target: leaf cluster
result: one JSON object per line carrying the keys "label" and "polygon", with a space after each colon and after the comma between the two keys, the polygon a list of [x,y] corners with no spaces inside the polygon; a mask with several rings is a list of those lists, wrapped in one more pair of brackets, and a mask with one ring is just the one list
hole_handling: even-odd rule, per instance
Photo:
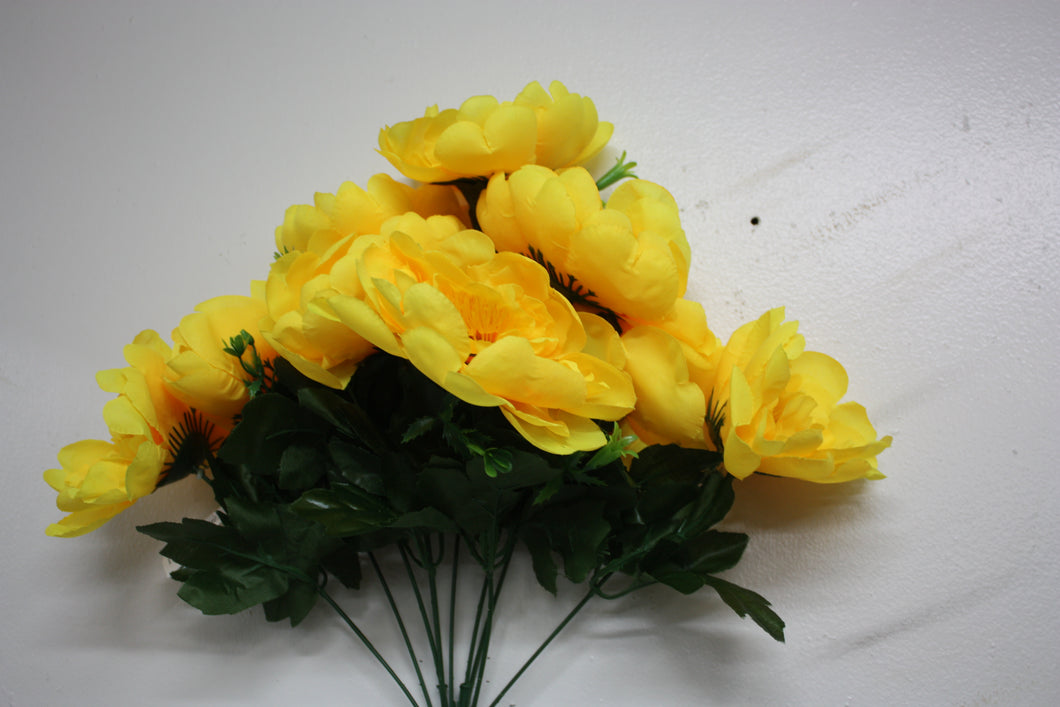
{"label": "leaf cluster", "polygon": [[206,613],[234,613],[262,603],[267,619],[300,622],[313,606],[329,576],[358,589],[363,556],[385,546],[424,547],[427,536],[457,535],[484,569],[495,567],[502,547],[526,546],[539,584],[555,593],[559,574],[576,583],[586,583],[600,597],[613,598],[652,584],[662,584],[687,594],[709,585],[741,616],[748,615],[780,641],[784,625],[761,596],[715,577],[738,562],[748,537],[714,529],[733,504],[732,479],[721,473],[718,453],[667,446],[649,447],[636,456],[625,451],[630,441],[615,429],[606,446],[595,452],[556,457],[532,446],[514,431],[498,410],[467,405],[442,390],[403,359],[377,353],[362,363],[345,391],[333,390],[306,379],[282,360],[277,360],[268,389],[250,400],[232,433],[208,460],[210,482],[220,509],[220,525],[197,520],[147,525],[140,530],[166,543],[163,553],[182,566],[172,576],[183,583],[179,596]]}

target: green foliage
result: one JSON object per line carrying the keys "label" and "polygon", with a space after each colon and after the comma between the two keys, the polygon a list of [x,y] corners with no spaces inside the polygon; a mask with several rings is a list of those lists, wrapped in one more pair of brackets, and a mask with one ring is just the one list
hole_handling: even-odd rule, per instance
{"label": "green foliage", "polygon": [[[361,587],[364,555],[384,547],[401,547],[419,569],[432,577],[442,556],[443,536],[454,537],[471,552],[497,590],[516,544],[526,546],[540,586],[555,594],[560,574],[600,597],[615,598],[645,586],[661,584],[687,594],[709,585],[741,616],[747,615],[780,641],[784,625],[761,596],[715,577],[739,562],[748,537],[716,529],[733,504],[732,479],[721,472],[721,453],[655,445],[635,454],[628,450],[633,441],[614,425],[604,447],[592,452],[557,457],[530,446],[496,409],[470,406],[450,396],[403,360],[379,353],[363,362],[346,390],[333,390],[310,381],[279,360],[265,387],[247,403],[235,428],[219,447],[206,454],[209,481],[221,510],[219,525],[197,520],[143,526],[142,532],[166,543],[162,553],[182,566],[173,576],[183,584],[178,595],[205,613],[234,613],[261,603],[267,619],[301,622],[321,595],[328,576],[353,589]],[[496,594],[484,593],[478,651],[485,650]],[[231,353],[253,364],[252,341],[239,336],[231,341]]]}

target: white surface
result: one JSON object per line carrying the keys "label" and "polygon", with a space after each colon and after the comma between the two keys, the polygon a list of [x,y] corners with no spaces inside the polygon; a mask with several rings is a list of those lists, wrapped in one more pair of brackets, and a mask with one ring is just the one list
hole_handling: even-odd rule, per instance
{"label": "white surface", "polygon": [[[40,475],[64,443],[104,434],[94,372],[121,364],[121,346],[143,327],[168,332],[195,303],[265,276],[283,209],[350,179],[359,183],[390,166],[373,151],[378,128],[483,92],[510,99],[528,80],[560,80],[595,100],[602,117],[615,123],[613,150],[629,149],[641,176],[665,185],[679,201],[694,253],[692,289],[721,335],[770,307],[785,303],[811,345],[839,357],[851,374],[851,393],[896,444],[879,459],[888,480],[831,489],[763,479],[741,485],[732,525],[751,532],[751,547],[731,577],[769,596],[788,624],[788,644],[779,645],[705,593],[687,600],[662,591],[590,607],[508,696],[517,705],[1053,705],[1060,693],[1056,659],[1060,476],[1056,473],[1060,328],[1060,7],[1055,3],[760,2],[751,4],[536,3],[324,4],[8,2],[0,6],[0,208],[6,268],[0,284],[0,378],[6,487],[0,584],[0,705],[401,704],[400,696],[331,615],[320,608],[299,629],[265,623],[260,614],[205,618],[180,602],[160,567],[156,543],[133,532],[134,524],[209,512],[206,491],[189,487],[161,492],[91,536],[71,541],[45,538],[42,528],[59,517]],[[523,566],[503,604],[506,623],[490,666],[494,686],[508,676],[575,595],[555,600],[533,586]],[[390,635],[379,594],[349,603],[354,617]]]}

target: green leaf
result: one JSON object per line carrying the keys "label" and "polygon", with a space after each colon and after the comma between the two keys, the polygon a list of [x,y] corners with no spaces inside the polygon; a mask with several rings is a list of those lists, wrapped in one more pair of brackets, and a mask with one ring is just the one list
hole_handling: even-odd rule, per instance
{"label": "green leaf", "polygon": [[770,603],[762,596],[752,591],[716,577],[706,576],[704,581],[715,589],[724,602],[741,617],[748,616],[777,641],[784,642],[783,630],[786,624],[770,607]]}
{"label": "green leaf", "polygon": [[432,507],[428,507],[423,509],[402,514],[390,523],[389,527],[400,528],[435,530],[446,532],[456,531],[456,526],[453,520],[437,509]]}
{"label": "green leaf", "polygon": [[596,451],[583,468],[585,472],[605,466],[626,456],[636,458],[639,453],[629,450],[630,445],[637,439],[635,435],[623,436],[618,423],[614,423],[614,427],[605,445]]}
{"label": "green leaf", "polygon": [[[472,534],[479,533],[490,527],[493,517],[491,500],[495,501],[496,488],[487,484],[473,485],[462,463],[443,458],[434,458],[428,467],[424,468],[417,478],[417,485],[421,498],[430,499],[431,504],[453,519],[460,528]],[[484,480],[489,481],[481,469],[478,475]],[[478,458],[477,463],[481,465],[482,461]]]}
{"label": "green leaf", "polygon": [[715,469],[722,461],[721,454],[706,450],[685,448],[674,445],[652,445],[639,452],[638,457],[630,464],[630,476],[642,482],[654,481],[660,478],[673,482],[699,483],[705,473]]}
{"label": "green leaf", "polygon": [[406,444],[424,435],[436,426],[438,419],[434,417],[422,417],[412,421],[402,436],[401,443]]}
{"label": "green leaf", "polygon": [[505,448],[498,448],[492,447],[484,450],[482,455],[484,464],[485,473],[492,478],[502,475],[507,475],[513,469],[513,459],[512,450]]}
{"label": "green leaf", "polygon": [[178,592],[178,596],[207,615],[233,614],[278,597],[287,592],[289,579],[285,574],[273,568],[234,557],[231,561],[213,570],[197,570],[189,575]]}
{"label": "green leaf", "polygon": [[[563,538],[556,548],[564,561],[564,573],[573,583],[579,583],[585,580],[590,572],[596,568],[600,560],[601,546],[611,530],[610,526],[603,516],[603,503],[592,502],[579,504],[566,508],[563,513],[553,517],[557,524],[556,530],[549,532],[554,538]],[[564,533],[565,538],[559,534]]]}
{"label": "green leaf", "polygon": [[305,493],[290,506],[298,515],[321,524],[329,535],[335,537],[344,537],[369,532],[388,525],[394,520],[395,515],[391,508],[381,499],[354,486],[344,486],[331,489],[312,489]]}
{"label": "green leaf", "polygon": [[551,550],[547,533],[541,527],[531,527],[524,530],[522,538],[531,555],[533,569],[538,582],[545,589],[555,596],[557,592],[557,583],[558,569]]}
{"label": "green leaf", "polygon": [[279,466],[277,484],[279,488],[286,490],[301,490],[311,488],[323,475],[326,469],[324,457],[317,446],[296,444],[286,448],[281,455]]}
{"label": "green leaf", "polygon": [[360,562],[360,554],[354,546],[344,543],[323,558],[322,565],[327,572],[338,579],[346,588],[359,589],[362,578],[362,574]]}
{"label": "green leaf", "polygon": [[281,395],[273,393],[259,396],[250,400],[243,408],[241,420],[226,439],[218,453],[219,458],[230,465],[247,467],[256,475],[273,475],[277,472],[283,452],[295,439],[302,438],[308,433],[323,434],[324,429],[318,421],[313,420],[293,401]]}
{"label": "green leaf", "polygon": [[203,520],[185,518],[181,523],[164,522],[141,526],[136,529],[157,540],[167,543],[160,554],[185,567],[197,569],[206,569],[211,568],[222,562],[228,553],[227,546],[241,542],[238,534],[232,529]]}
{"label": "green leaf", "polygon": [[703,577],[699,574],[695,572],[674,567],[661,570],[650,575],[661,583],[671,587],[683,594],[689,595],[694,593],[703,587],[704,583]]}
{"label": "green leaf", "polygon": [[734,503],[733,477],[719,472],[713,472],[707,476],[703,482],[694,504],[689,509],[688,513],[684,514],[682,523],[678,530],[678,534],[685,537],[691,537],[697,535],[721,521],[728,513]]}
{"label": "green leaf", "polygon": [[370,450],[380,453],[386,446],[383,438],[368,414],[356,404],[330,389],[312,388],[304,388],[298,391],[298,401],[300,405],[316,414],[348,437],[361,440]]}
{"label": "green leaf", "polygon": [[747,545],[748,538],[746,534],[710,530],[684,543],[679,549],[685,565],[691,570],[702,574],[712,574],[732,568],[738,563]]}
{"label": "green leaf", "polygon": [[328,445],[328,452],[337,471],[342,478],[370,493],[381,496],[385,494],[385,485],[382,478],[382,460],[375,454],[359,446],[337,439],[332,439]]}
{"label": "green leaf", "polygon": [[304,582],[293,582],[286,593],[272,600],[263,603],[263,607],[266,619],[272,622],[289,619],[292,627],[297,626],[308,614],[316,602],[318,595],[315,587]]}

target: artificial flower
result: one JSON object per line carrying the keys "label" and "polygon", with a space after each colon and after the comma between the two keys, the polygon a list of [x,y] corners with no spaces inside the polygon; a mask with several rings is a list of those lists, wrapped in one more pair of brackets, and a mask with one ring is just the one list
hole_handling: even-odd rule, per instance
{"label": "artificial flower", "polygon": [[70,515],[46,528],[49,535],[71,537],[92,531],[139,499],[153,492],[165,472],[165,466],[176,451],[172,449],[173,431],[180,429],[190,411],[166,386],[166,364],[172,350],[154,331],[141,332],[124,351],[129,367],[102,371],[97,376],[100,387],[107,392],[117,393],[117,397],[104,405],[103,417],[111,433],[112,441],[84,440],[64,447],[59,454],[60,468],[45,471],[44,480],[58,492],[57,507]]}
{"label": "artificial flower", "polygon": [[283,254],[294,251],[310,251],[321,254],[347,236],[378,233],[383,223],[390,218],[410,211],[426,217],[434,215],[452,215],[468,225],[468,205],[455,187],[443,185],[422,185],[417,188],[398,182],[386,174],[376,174],[368,180],[366,190],[351,182],[344,182],[335,193],[315,193],[313,205],[293,205],[286,210],[283,224],[276,228],[275,236],[278,253]]}
{"label": "artificial flower", "polygon": [[[261,331],[269,345],[305,376],[334,388],[344,388],[360,361],[375,350],[372,343],[333,316],[326,301],[334,295],[362,297],[364,292],[355,265],[357,254],[369,245],[397,228],[413,235],[429,247],[446,248],[447,237],[464,229],[463,223],[453,215],[438,215],[425,218],[413,212],[389,217],[378,229],[379,233],[363,234],[355,232],[347,235],[322,252],[308,251],[292,251],[278,258],[273,264],[266,283],[267,314],[260,323]],[[455,257],[485,258],[493,254],[492,244],[484,238],[476,254],[451,254]]]}
{"label": "artificial flower", "polygon": [[[579,315],[562,295],[550,287],[548,273],[537,263],[515,253],[498,253],[484,262],[460,265],[440,250],[427,250],[405,233],[397,232],[372,244],[358,257],[357,266],[365,297],[337,296],[328,301],[339,320],[387,353],[407,358],[429,378],[462,400],[478,406],[496,406],[524,437],[540,448],[556,454],[599,448],[607,440],[593,419],[618,420],[633,408],[634,396],[629,376],[620,370],[625,357],[614,330],[591,314]],[[453,235],[453,240],[489,244],[488,238],[473,230]]]}
{"label": "artificial flower", "polygon": [[197,305],[194,312],[184,317],[173,331],[173,352],[167,363],[167,384],[171,392],[189,407],[197,410],[221,431],[229,431],[235,418],[249,398],[247,384],[252,378],[239,359],[225,350],[230,340],[244,332],[252,337],[256,355],[261,363],[270,361],[277,354],[260,333],[258,324],[267,314],[263,282],[257,281],[252,284],[252,296],[227,296],[217,297]]}
{"label": "artificial flower", "polygon": [[637,178],[623,182],[604,204],[591,174],[578,167],[557,172],[531,164],[510,175],[494,174],[478,204],[477,215],[482,230],[493,238],[498,249],[527,253],[551,267],[573,301],[609,310],[625,318],[649,320],[665,318],[686,289],[691,252],[680,222],[676,201],[663,187]]}
{"label": "artificial flower", "polygon": [[492,96],[475,96],[465,101],[459,109],[438,110],[437,106],[429,107],[423,117],[384,128],[379,135],[379,151],[405,176],[423,182],[443,182],[472,177],[486,177],[499,172],[511,172],[526,164],[540,164],[554,169],[580,163],[595,155],[610,138],[614,126],[599,121],[595,107],[590,99],[568,91],[562,83],[555,81],[550,86],[551,96],[536,82],[532,82],[511,102],[500,102]]}
{"label": "artificial flower", "polygon": [[683,326],[674,318],[660,326],[636,325],[622,336],[628,359],[626,370],[631,374],[638,397],[637,406],[623,424],[649,444],[677,444],[688,447],[723,450],[725,470],[741,479],[756,472],[826,483],[863,478],[881,478],[874,457],[890,445],[891,437],[879,439],[862,406],[852,402],[839,403],[847,389],[847,376],[841,365],[826,354],[804,351],[805,340],[797,332],[797,322],[783,322],[783,309],[775,309],[738,329],[723,348],[712,334],[696,334],[690,317]]}
{"label": "artificial flower", "polygon": [[704,392],[712,383],[719,346],[718,339],[708,327],[705,312],[699,303],[682,299],[677,301],[668,316],[653,322],[637,322],[620,337],[627,356],[626,370],[632,377],[637,397],[637,407],[624,419],[624,426],[645,444],[676,444],[687,447],[707,448],[709,444],[705,420],[709,410]]}
{"label": "artificial flower", "polygon": [[784,310],[778,307],[735,331],[719,358],[712,395],[715,402],[724,406],[724,424],[719,432],[724,446],[725,469],[742,479],[754,471],[824,483],[841,482],[861,478],[877,479],[883,476],[878,470],[875,456],[891,445],[891,437],[879,439],[862,406],[853,402],[839,403],[848,386],[847,374],[838,361],[822,353],[804,351],[805,340],[797,332],[797,322],[784,322]]}

